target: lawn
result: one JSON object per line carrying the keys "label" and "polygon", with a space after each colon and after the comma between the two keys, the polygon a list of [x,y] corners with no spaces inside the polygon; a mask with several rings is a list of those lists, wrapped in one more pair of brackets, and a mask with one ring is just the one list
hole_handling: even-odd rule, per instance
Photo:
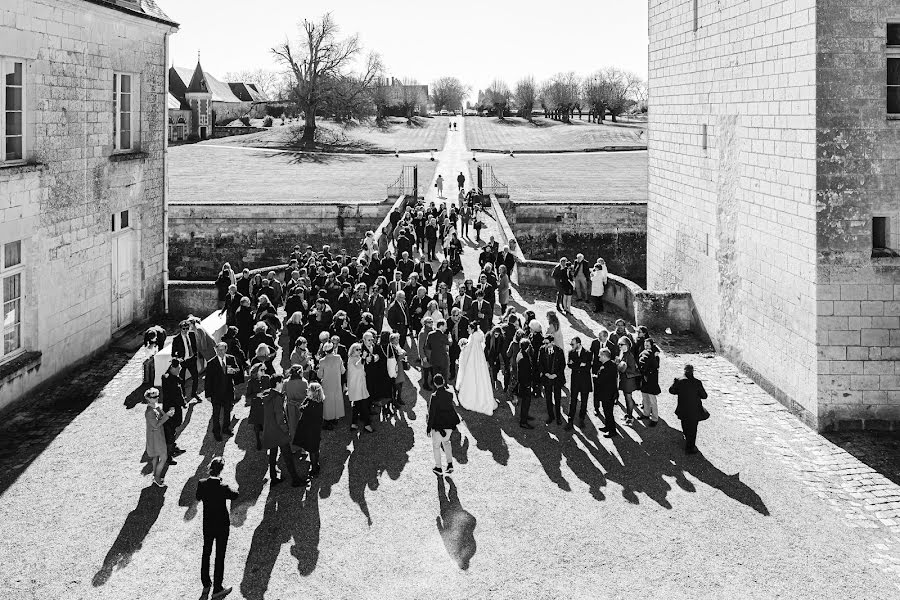
{"label": "lawn", "polygon": [[466,146],[471,149],[557,152],[564,151],[576,151],[614,146],[646,146],[647,124],[627,123],[597,125],[577,118],[568,124],[542,118],[535,118],[533,123],[518,117],[507,118],[502,122],[494,117],[466,117]]}
{"label": "lawn", "polygon": [[[448,120],[445,116],[433,118],[415,118],[412,124],[407,124],[404,118],[388,118],[383,127],[378,127],[373,124],[362,124],[354,123],[345,125],[323,120],[317,120],[317,141],[323,150],[366,151],[393,151],[438,150],[443,147],[448,128]],[[296,120],[281,126],[279,120],[275,120],[276,126],[259,133],[205,141],[204,144],[220,144],[251,147],[280,148],[296,146],[302,134],[302,123]],[[254,121],[250,123],[254,126],[261,126],[262,121]]]}
{"label": "lawn", "polygon": [[433,176],[436,162],[404,156],[397,158],[391,155],[370,156],[349,154],[343,155],[288,152],[260,149],[192,144],[169,148],[169,178],[170,202],[335,202],[346,203],[384,200],[387,186],[399,176],[404,165],[419,165],[419,184],[427,188]]}
{"label": "lawn", "polygon": [[627,151],[548,155],[481,155],[479,161],[492,165],[495,177],[508,186],[511,201],[569,202],[624,201],[647,201],[647,155],[645,151]]}

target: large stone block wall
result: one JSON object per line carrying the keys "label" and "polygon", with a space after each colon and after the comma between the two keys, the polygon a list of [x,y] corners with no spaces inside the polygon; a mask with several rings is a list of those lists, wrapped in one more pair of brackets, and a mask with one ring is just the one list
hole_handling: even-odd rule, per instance
{"label": "large stone block wall", "polygon": [[215,278],[224,262],[228,262],[238,271],[247,268],[253,269],[286,262],[294,245],[311,245],[317,249],[326,243],[335,251],[345,248],[350,255],[356,255],[366,231],[376,229],[390,210],[393,201],[342,205],[301,203],[233,204],[202,204],[172,203],[169,208],[169,269],[171,278],[181,280],[210,280]]}
{"label": "large stone block wall", "polygon": [[[0,5],[0,56],[20,57],[26,61],[26,113],[29,166],[0,168],[0,240],[23,239],[25,260],[23,329],[25,349],[42,352],[41,368],[22,385],[0,387],[0,407],[105,345],[112,335],[112,273],[110,214],[128,209],[136,243],[132,265],[135,320],[158,308],[162,287],[163,254],[162,217],[166,123],[165,36],[170,27],[78,0],[13,0]],[[113,113],[112,80],[114,70],[140,74],[140,151],[124,159],[113,159]]]}
{"label": "large stone block wall", "polygon": [[532,259],[557,261],[562,255],[572,259],[580,252],[592,263],[599,256],[606,260],[609,271],[631,280],[643,286],[646,280],[646,254],[647,204],[642,202],[564,203],[535,203],[509,202],[504,204],[504,212],[518,242],[527,256]]}
{"label": "large stone block wall", "polygon": [[649,11],[649,77],[650,99],[648,229],[648,289],[691,291],[698,316],[716,347],[811,425],[818,426],[816,331],[816,135],[815,112],[816,76],[816,25],[814,0],[699,2],[698,28],[694,32],[693,3],[683,0],[651,0]]}
{"label": "large stone block wall", "polygon": [[900,250],[900,173],[897,168],[900,157],[900,122],[886,118],[886,22],[900,20],[900,3],[895,0],[871,0],[851,8],[846,1],[819,0],[817,6],[818,58],[816,139],[819,147],[817,164],[818,356],[820,413],[825,428],[889,428],[900,420],[900,258],[872,258],[872,216],[888,216],[891,249]]}

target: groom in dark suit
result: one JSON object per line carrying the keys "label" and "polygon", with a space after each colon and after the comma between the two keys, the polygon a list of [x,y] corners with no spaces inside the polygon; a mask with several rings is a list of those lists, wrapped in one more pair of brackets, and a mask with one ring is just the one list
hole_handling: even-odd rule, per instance
{"label": "groom in dark suit", "polygon": [[457,361],[461,353],[460,344],[460,340],[468,337],[468,321],[467,317],[463,315],[463,311],[458,307],[454,307],[451,312],[450,322],[448,328],[448,334],[450,339],[449,358],[449,368],[452,380],[456,377],[457,371]]}
{"label": "groom in dark suit", "polygon": [[446,382],[449,376],[450,356],[449,352],[450,344],[450,340],[447,334],[447,323],[443,319],[436,322],[436,328],[426,337],[425,350],[431,364],[433,374],[441,374]]}
{"label": "groom in dark suit", "polygon": [[553,343],[553,335],[546,335],[543,341],[543,345],[539,353],[538,364],[539,371],[544,387],[544,394],[548,416],[546,424],[551,425],[555,419],[557,423],[562,424],[561,411],[561,392],[565,377],[565,360],[562,350]]}
{"label": "groom in dark suit", "polygon": [[[203,503],[203,549],[201,569],[201,578],[204,588],[208,589],[212,583],[212,598],[220,598],[225,596],[233,589],[223,587],[225,555],[230,529],[230,517],[226,502],[238,498],[238,492],[223,483],[220,476],[224,466],[224,458],[214,457],[209,466],[209,477],[198,482],[195,494],[196,500]],[[216,547],[214,578],[210,581],[209,566],[213,543]]]}
{"label": "groom in dark suit", "polygon": [[187,372],[191,373],[192,381],[192,387],[191,398],[195,398],[199,401],[197,393],[199,382],[199,374],[197,358],[198,354],[198,349],[197,336],[195,332],[190,331],[190,323],[186,320],[180,323],[180,333],[173,338],[172,345],[172,357],[181,359],[182,363],[181,380],[183,387]]}
{"label": "groom in dark suit", "polygon": [[216,356],[210,360],[206,367],[205,394],[211,400],[213,407],[213,434],[216,441],[222,441],[222,431],[227,435],[231,435],[232,431],[230,427],[231,413],[235,393],[233,377],[238,371],[238,366],[235,357],[227,354],[227,343],[221,342],[216,345]]}

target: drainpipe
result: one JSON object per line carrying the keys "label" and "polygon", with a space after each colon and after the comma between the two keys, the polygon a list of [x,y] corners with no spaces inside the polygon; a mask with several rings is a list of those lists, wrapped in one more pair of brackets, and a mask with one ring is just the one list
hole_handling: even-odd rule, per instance
{"label": "drainpipe", "polygon": [[163,271],[163,313],[169,315],[169,293],[168,242],[168,101],[169,71],[168,67],[170,59],[169,38],[173,30],[164,33],[164,71],[163,110],[164,137],[163,154],[163,184],[162,201],[163,255],[162,259]]}

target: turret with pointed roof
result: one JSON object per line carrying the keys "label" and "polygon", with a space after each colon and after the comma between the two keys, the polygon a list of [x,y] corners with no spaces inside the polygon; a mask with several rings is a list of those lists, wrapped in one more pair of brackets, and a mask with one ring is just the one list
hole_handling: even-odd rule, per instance
{"label": "turret with pointed roof", "polygon": [[197,64],[190,82],[186,91],[190,93],[205,93],[209,92],[209,87],[207,83],[205,75],[198,58]]}
{"label": "turret with pointed roof", "polygon": [[192,111],[191,128],[191,135],[204,139],[212,136],[213,121],[212,102],[212,93],[206,76],[200,64],[198,54],[198,61],[192,77],[184,95],[186,102]]}

